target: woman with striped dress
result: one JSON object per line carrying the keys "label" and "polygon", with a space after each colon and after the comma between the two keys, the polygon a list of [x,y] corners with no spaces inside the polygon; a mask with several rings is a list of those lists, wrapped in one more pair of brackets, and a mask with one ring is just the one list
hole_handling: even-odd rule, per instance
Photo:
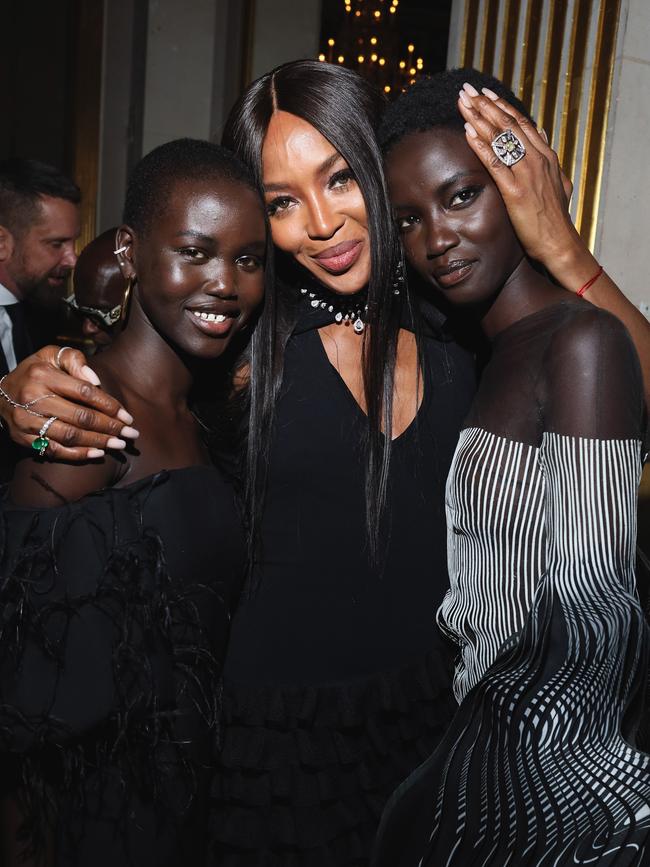
{"label": "woman with striped dress", "polygon": [[[454,688],[460,707],[437,751],[399,789],[384,814],[377,847],[376,865],[612,865],[650,864],[650,757],[633,746],[646,674],[649,631],[635,589],[636,496],[642,467],[644,423],[643,389],[638,360],[628,333],[618,320],[550,282],[523,253],[498,190],[484,164],[467,144],[457,100],[464,81],[475,97],[482,86],[515,100],[498,82],[472,70],[454,70],[415,86],[389,109],[382,128],[390,193],[409,263],[451,303],[475,316],[492,347],[478,391],[461,431],[446,488],[450,588],[437,615],[440,627],[458,646]],[[502,127],[490,130],[489,143],[508,128],[511,155],[523,160],[527,150],[545,144],[494,106],[491,115]],[[479,128],[487,127],[464,92],[461,97]]]}

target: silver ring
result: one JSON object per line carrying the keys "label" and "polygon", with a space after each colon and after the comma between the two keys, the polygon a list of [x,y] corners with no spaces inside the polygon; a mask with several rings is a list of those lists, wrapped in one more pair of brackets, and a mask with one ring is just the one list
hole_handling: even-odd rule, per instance
{"label": "silver ring", "polygon": [[500,161],[507,166],[510,167],[520,161],[526,155],[526,150],[524,145],[517,135],[514,134],[512,130],[507,129],[494,138],[491,144],[492,150]]}
{"label": "silver ring", "polygon": [[39,432],[39,437],[45,437],[49,429],[53,423],[58,418],[53,416],[53,417],[48,418],[41,428]]}
{"label": "silver ring", "polygon": [[42,426],[37,437],[32,441],[31,447],[38,452],[39,456],[43,456],[49,446],[49,440],[46,436],[48,430],[52,423],[57,420],[57,417],[50,417]]}
{"label": "silver ring", "polygon": [[58,351],[56,357],[55,364],[60,370],[60,362],[61,356],[64,351],[68,349],[72,349],[72,347],[66,346],[62,346]]}

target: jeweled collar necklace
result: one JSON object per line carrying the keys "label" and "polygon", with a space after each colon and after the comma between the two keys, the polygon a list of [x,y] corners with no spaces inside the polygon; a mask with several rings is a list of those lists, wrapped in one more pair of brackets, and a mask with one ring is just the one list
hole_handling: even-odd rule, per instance
{"label": "jeweled collar necklace", "polygon": [[[309,303],[312,308],[333,313],[335,322],[339,324],[351,324],[355,332],[359,334],[363,332],[367,321],[367,315],[369,308],[366,289],[353,295],[343,296],[330,291],[312,278],[307,285],[300,289],[300,293]],[[405,286],[405,267],[402,259],[397,264],[393,277],[392,288],[394,295],[400,295],[401,291]]]}
{"label": "jeweled collar necklace", "polygon": [[334,314],[334,321],[340,324],[351,324],[356,333],[362,333],[365,327],[364,318],[368,310],[366,290],[351,296],[343,296],[335,294],[320,286],[300,289],[301,295],[307,299],[311,307],[322,309]]}

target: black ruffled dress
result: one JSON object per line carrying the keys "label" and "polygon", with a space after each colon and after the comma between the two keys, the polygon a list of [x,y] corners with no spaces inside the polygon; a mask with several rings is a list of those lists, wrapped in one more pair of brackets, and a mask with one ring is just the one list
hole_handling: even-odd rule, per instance
{"label": "black ruffled dress", "polygon": [[327,323],[322,314],[310,311],[301,321],[287,347],[284,379],[272,449],[268,500],[262,532],[262,561],[256,565],[257,593],[240,607],[234,619],[225,671],[223,751],[213,787],[213,863],[227,867],[340,867],[366,864],[382,809],[391,792],[435,747],[454,711],[449,652],[435,625],[435,614],[447,588],[444,484],[462,420],[474,393],[473,360],[453,342],[440,341],[433,327],[424,335],[424,398],[414,423],[394,442],[386,523],[383,532],[386,564],[380,573],[370,568],[366,546],[364,490],[364,415],[329,359],[316,329]]}
{"label": "black ruffled dress", "polygon": [[[192,467],[163,472],[121,488],[108,489],[71,504],[47,510],[14,509],[5,499],[0,527],[1,578],[0,591],[0,740],[3,793],[15,801],[20,796],[32,843],[53,845],[55,865],[152,865],[201,864],[204,858],[206,799],[219,733],[222,665],[232,609],[240,588],[245,551],[241,523],[231,488],[214,467]],[[54,817],[54,832],[45,828],[44,809]]]}

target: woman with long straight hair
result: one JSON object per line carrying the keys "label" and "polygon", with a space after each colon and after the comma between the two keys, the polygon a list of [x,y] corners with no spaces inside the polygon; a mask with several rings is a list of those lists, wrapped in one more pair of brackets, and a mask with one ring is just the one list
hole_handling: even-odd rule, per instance
{"label": "woman with long straight hair", "polygon": [[[396,785],[437,745],[454,709],[447,652],[433,618],[447,588],[444,483],[461,423],[474,393],[473,359],[447,335],[441,315],[406,288],[375,135],[384,101],[367,82],[348,70],[313,61],[297,61],[274,70],[251,85],[229,117],[225,139],[253,171],[263,191],[277,254],[277,351],[270,362],[274,379],[267,388],[254,426],[266,433],[248,438],[248,507],[254,532],[250,593],[234,618],[226,670],[223,752],[214,784],[214,858],[221,865],[366,865],[382,806]],[[119,404],[95,390],[86,400],[96,412],[79,427],[79,407],[65,398],[79,399],[81,384],[41,359],[53,359],[50,349],[6,380],[15,398],[26,401],[44,393],[61,422],[50,427],[57,455],[78,459],[120,429]],[[17,439],[30,443],[30,419],[1,407]],[[548,229],[546,244],[550,259],[569,230],[559,221]],[[64,352],[61,365],[78,376],[83,362],[73,352]],[[546,190],[553,201],[562,195],[557,168]],[[246,393],[246,364],[238,370],[237,381]]]}

